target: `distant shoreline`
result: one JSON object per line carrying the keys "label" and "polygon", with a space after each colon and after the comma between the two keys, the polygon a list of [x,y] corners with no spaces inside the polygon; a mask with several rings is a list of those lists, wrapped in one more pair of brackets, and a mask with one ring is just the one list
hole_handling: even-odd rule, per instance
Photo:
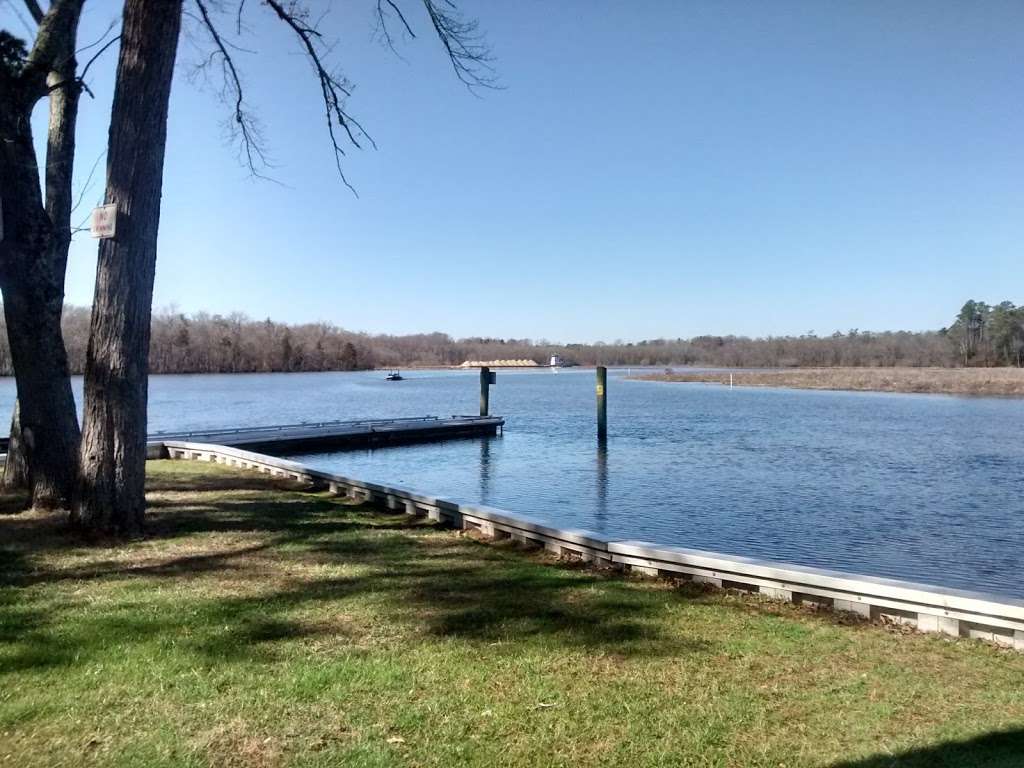
{"label": "distant shoreline", "polygon": [[637,380],[689,383],[731,384],[741,387],[769,387],[807,389],[969,395],[1024,396],[1024,368],[913,368],[907,367],[873,368],[838,367],[832,368],[779,369],[756,371],[733,371],[669,372],[630,377]]}

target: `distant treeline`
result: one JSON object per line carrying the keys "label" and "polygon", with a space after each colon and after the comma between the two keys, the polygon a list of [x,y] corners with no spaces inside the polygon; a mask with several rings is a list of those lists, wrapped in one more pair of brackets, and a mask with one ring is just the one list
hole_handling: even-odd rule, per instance
{"label": "distant treeline", "polygon": [[[151,371],[157,373],[321,371],[400,367],[459,365],[462,361],[529,358],[545,365],[553,353],[579,365],[770,367],[871,366],[995,366],[1024,364],[1024,308],[1006,302],[993,306],[969,300],[948,328],[924,332],[870,332],[855,330],[820,336],[810,332],[800,336],[770,337],[713,336],[592,344],[560,344],[543,340],[480,338],[455,339],[442,333],[395,336],[351,332],[326,323],[290,324],[253,320],[237,312],[226,316],[203,313],[187,315],[172,311],[156,312],[152,321]],[[73,372],[80,373],[84,366],[88,338],[89,308],[68,306],[64,315],[64,335]],[[0,347],[0,375],[12,374],[5,326]]]}

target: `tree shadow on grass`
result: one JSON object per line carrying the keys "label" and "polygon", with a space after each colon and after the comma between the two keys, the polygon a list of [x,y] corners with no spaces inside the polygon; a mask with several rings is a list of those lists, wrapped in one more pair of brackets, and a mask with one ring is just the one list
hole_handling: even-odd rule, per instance
{"label": "tree shadow on grass", "polygon": [[265,492],[269,489],[290,491],[294,490],[299,491],[308,489],[307,485],[298,481],[276,477],[256,472],[244,472],[213,463],[185,462],[164,462],[158,473],[151,473],[147,476],[146,489],[148,493],[195,493],[255,490]]}
{"label": "tree shadow on grass", "polygon": [[[16,645],[5,671],[76,664],[117,645],[177,637],[192,653],[212,663],[267,661],[287,642],[330,635],[333,643],[355,642],[348,627],[331,618],[346,614],[350,599],[370,600],[372,616],[418,643],[441,637],[490,646],[507,642],[552,644],[625,656],[668,656],[709,651],[713,645],[702,638],[665,630],[659,619],[674,597],[663,590],[638,590],[623,581],[593,571],[548,567],[503,546],[485,546],[405,515],[389,515],[320,494],[292,492],[293,484],[265,478],[219,472],[184,500],[155,497],[147,540],[123,545],[110,558],[89,556],[104,550],[84,547],[64,565],[34,556],[69,546],[58,527],[39,519],[7,538],[0,574],[0,595],[18,595],[18,610],[0,600],[0,642]],[[116,601],[83,611],[81,603],[47,600],[45,589],[61,583],[93,584],[118,590]],[[154,590],[172,596],[173,607],[157,610],[148,601]],[[160,478],[149,487],[163,494],[182,478]],[[230,594],[237,584],[257,586],[241,594]],[[227,539],[207,534],[234,534]]]}
{"label": "tree shadow on grass", "polygon": [[833,764],[832,768],[1018,768],[1024,765],[1024,728],[985,734],[968,740],[944,742],[933,746],[915,749],[891,755],[881,755]]}
{"label": "tree shadow on grass", "polygon": [[[680,633],[666,633],[658,620],[672,595],[630,589],[627,583],[597,574],[548,567],[524,558],[521,552],[495,552],[476,543],[435,533],[430,528],[389,536],[386,531],[351,529],[341,536],[316,536],[308,541],[291,537],[278,544],[301,545],[304,558],[325,566],[343,564],[355,568],[359,575],[345,578],[318,578],[257,596],[221,599],[210,608],[219,620],[234,617],[234,628],[202,646],[203,653],[225,660],[248,660],[253,636],[252,616],[259,614],[260,622],[291,617],[310,609],[318,615],[346,612],[346,600],[355,597],[372,599],[377,619],[406,631],[413,640],[455,639],[490,647],[504,643],[553,644],[578,650],[612,653],[622,656],[660,657],[710,651],[712,643]],[[300,622],[289,625],[297,633],[307,637],[337,632],[337,625],[322,623],[314,627]],[[281,624],[274,640],[289,636]]]}
{"label": "tree shadow on grass", "polygon": [[13,515],[26,511],[29,507],[30,503],[30,497],[27,492],[18,490],[2,490],[0,493],[0,516]]}

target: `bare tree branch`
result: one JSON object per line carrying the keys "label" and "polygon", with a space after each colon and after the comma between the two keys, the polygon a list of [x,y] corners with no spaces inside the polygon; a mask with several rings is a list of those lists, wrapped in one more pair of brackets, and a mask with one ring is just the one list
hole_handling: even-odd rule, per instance
{"label": "bare tree branch", "polygon": [[15,0],[5,0],[5,1],[30,38],[34,37],[38,24],[25,16],[21,8],[15,4]]}
{"label": "bare tree branch", "polygon": [[[75,79],[75,82],[93,98],[96,98],[92,91],[85,82],[85,77],[92,64],[96,61],[115,43],[121,40],[121,35],[119,34],[101,47],[89,60]],[[58,83],[56,87],[63,85],[63,83]]]}
{"label": "bare tree branch", "polygon": [[82,220],[78,225],[72,226],[70,231],[73,236],[81,232],[91,230],[91,224],[92,210]]}
{"label": "bare tree branch", "polygon": [[447,53],[456,75],[471,91],[477,87],[494,89],[499,88],[492,65],[493,58],[491,51],[479,29],[479,22],[474,19],[467,20],[462,18],[453,0],[422,0],[433,26]]}
{"label": "bare tree branch", "polygon": [[102,46],[88,61],[83,68],[79,76],[80,80],[84,78],[92,64],[101,57],[103,53],[111,47],[115,43],[121,40],[122,36],[119,34]]}
{"label": "bare tree branch", "polygon": [[26,6],[30,14],[36,23],[40,24],[44,16],[44,13],[36,0],[24,0]]}
{"label": "bare tree branch", "polygon": [[92,182],[96,171],[101,161],[106,155],[105,148],[97,157],[92,166],[85,182],[81,190],[77,199],[72,206],[69,213],[73,213],[79,208],[88,192],[92,186]]}
{"label": "bare tree branch", "polygon": [[118,18],[114,18],[109,22],[105,31],[93,42],[85,45],[75,51],[76,55],[84,52],[99,45],[105,41],[107,37],[117,24],[119,20]]}
{"label": "bare tree branch", "polygon": [[331,72],[325,67],[324,56],[328,51],[324,50],[322,35],[315,25],[311,26],[308,21],[308,11],[298,5],[297,0],[288,0],[287,7],[278,0],[265,0],[266,4],[273,10],[277,17],[293,30],[319,80],[327,125],[338,173],[345,185],[357,196],[356,191],[345,177],[340,160],[345,154],[335,129],[335,123],[344,131],[349,142],[357,148],[362,148],[359,138],[365,138],[376,150],[376,143],[357,120],[347,113],[344,107],[345,99],[351,95],[351,84],[341,76]]}
{"label": "bare tree branch", "polygon": [[[327,62],[333,46],[325,40],[319,27],[327,11],[314,19],[305,0],[263,0],[262,4],[270,9],[293,33],[319,84],[325,120],[337,171],[343,183],[356,195],[355,190],[344,175],[343,162],[348,147],[363,148],[365,142],[376,149],[376,143],[357,119],[346,110],[346,103],[351,94],[351,83]],[[242,50],[224,35],[215,22],[215,13],[226,13],[221,0],[194,0],[199,15],[184,12],[206,31],[214,45],[209,54],[200,48],[202,58],[194,71],[208,77],[208,70],[219,62],[222,76],[221,96],[231,109],[231,118],[226,124],[241,144],[240,153],[249,170],[259,177],[258,167],[268,165],[257,120],[245,101],[243,83],[231,50]],[[457,77],[473,92],[479,87],[499,88],[493,75],[492,56],[476,20],[463,18],[453,0],[421,0],[434,31],[438,35]],[[399,0],[376,0],[375,12],[381,36],[390,49],[397,54],[390,25],[414,40],[417,36]],[[247,0],[235,0],[234,27],[238,35],[244,30],[243,17]]]}
{"label": "bare tree branch", "polygon": [[260,169],[269,165],[262,146],[262,139],[256,119],[246,106],[241,78],[226,44],[213,22],[204,0],[194,0],[201,14],[201,19],[217,48],[207,60],[207,64],[212,63],[218,56],[221,62],[227,93],[233,100],[232,132],[239,138],[247,167],[254,176],[261,176]]}
{"label": "bare tree branch", "polygon": [[121,35],[117,35],[100,48],[90,59],[83,68],[80,74],[71,78],[52,83],[48,87],[48,91],[51,92],[64,87],[70,84],[75,84],[89,94],[90,97],[95,98],[95,95],[85,82],[84,78],[88,70],[95,61],[107,50],[115,43],[121,39]]}
{"label": "bare tree branch", "polygon": [[393,41],[388,25],[388,18],[390,15],[385,7],[387,5],[398,18],[406,34],[415,39],[416,35],[400,8],[391,0],[377,0],[376,7],[376,14],[378,21],[378,28],[383,39],[387,45],[395,55],[401,58],[394,46]]}

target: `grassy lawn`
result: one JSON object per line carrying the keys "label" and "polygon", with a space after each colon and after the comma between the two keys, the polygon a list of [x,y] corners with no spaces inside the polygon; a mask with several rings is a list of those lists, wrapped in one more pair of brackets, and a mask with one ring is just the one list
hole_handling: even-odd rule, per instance
{"label": "grassy lawn", "polygon": [[1024,766],[1024,656],[973,642],[897,633],[876,626],[845,624],[833,615],[741,596],[597,572],[508,545],[493,546],[401,516],[386,515],[286,483],[208,465],[158,462],[150,464],[151,537],[112,547],[86,547],[66,538],[58,518],[0,508],[0,766],[79,766],[831,766]]}

